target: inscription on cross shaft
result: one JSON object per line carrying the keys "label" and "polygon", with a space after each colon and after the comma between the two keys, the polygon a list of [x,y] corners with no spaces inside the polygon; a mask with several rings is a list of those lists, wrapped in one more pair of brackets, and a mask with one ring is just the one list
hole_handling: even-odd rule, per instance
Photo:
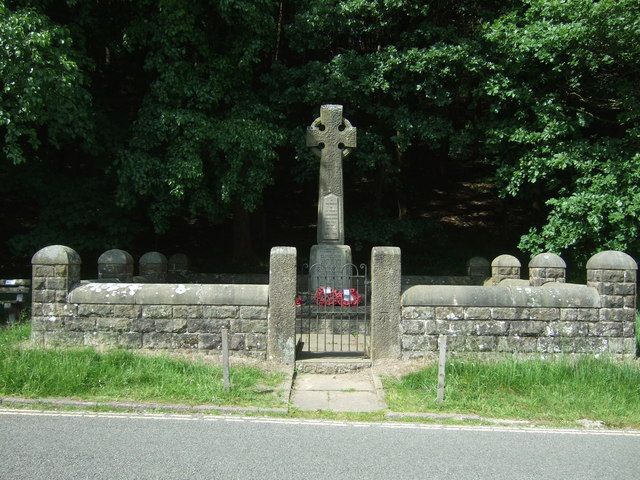
{"label": "inscription on cross shaft", "polygon": [[320,159],[320,171],[318,205],[318,217],[317,240],[318,244],[344,245],[344,217],[342,161],[356,145],[356,129],[342,115],[344,108],[340,105],[322,105],[320,115],[308,128],[306,143]]}

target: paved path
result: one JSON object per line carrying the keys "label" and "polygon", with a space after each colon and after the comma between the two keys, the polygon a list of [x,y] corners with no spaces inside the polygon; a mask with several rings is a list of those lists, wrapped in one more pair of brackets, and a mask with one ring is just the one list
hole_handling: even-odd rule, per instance
{"label": "paved path", "polygon": [[478,479],[561,479],[565,480],[602,479],[638,479],[640,470],[640,433],[626,435],[616,432],[584,432],[420,425],[330,422],[252,418],[175,415],[144,415],[17,412],[0,410],[0,478],[17,480],[100,479],[262,479],[376,479],[384,478],[457,480]]}
{"label": "paved path", "polygon": [[377,391],[370,368],[352,373],[330,374],[300,373],[295,376],[291,399],[293,406],[300,410],[308,411],[325,410],[348,412],[369,412],[386,408],[381,391]]}

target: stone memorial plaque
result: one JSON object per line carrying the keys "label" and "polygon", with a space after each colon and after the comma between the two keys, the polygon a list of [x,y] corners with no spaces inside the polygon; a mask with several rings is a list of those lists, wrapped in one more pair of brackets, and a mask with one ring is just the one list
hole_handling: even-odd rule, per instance
{"label": "stone memorial plaque", "polygon": [[340,201],[338,197],[332,193],[323,197],[320,210],[322,241],[337,242],[340,240],[340,226],[341,222]]}

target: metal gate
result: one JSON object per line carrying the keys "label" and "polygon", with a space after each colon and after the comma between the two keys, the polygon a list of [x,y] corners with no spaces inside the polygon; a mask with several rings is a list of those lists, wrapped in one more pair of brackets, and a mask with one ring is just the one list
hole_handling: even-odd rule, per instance
{"label": "metal gate", "polygon": [[[304,288],[296,297],[296,339],[298,352],[327,353],[349,353],[368,356],[370,348],[370,324],[369,320],[370,284],[367,274],[367,267],[363,263],[358,267],[353,264],[346,264],[338,271],[328,270],[317,264],[308,268],[305,263],[302,273]],[[305,283],[305,271],[309,272]]]}

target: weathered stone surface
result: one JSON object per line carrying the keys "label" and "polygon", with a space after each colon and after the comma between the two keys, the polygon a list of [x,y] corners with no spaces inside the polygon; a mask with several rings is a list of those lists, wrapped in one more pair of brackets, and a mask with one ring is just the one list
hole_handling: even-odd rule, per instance
{"label": "weathered stone surface", "polygon": [[181,333],[176,335],[175,339],[177,348],[182,349],[194,349],[198,348],[199,342],[199,337],[197,334],[185,333]]}
{"label": "weathered stone surface", "polygon": [[287,364],[295,362],[295,321],[296,273],[297,250],[292,247],[273,247],[270,254],[270,277],[268,290],[269,296],[268,325],[268,342],[267,353],[270,360]]}
{"label": "weathered stone surface", "polygon": [[589,334],[589,324],[581,322],[549,322],[546,327],[545,332],[547,336],[569,336],[567,337],[586,336]]}
{"label": "weathered stone surface", "polygon": [[172,317],[172,307],[168,305],[144,305],[142,308],[142,312],[141,314],[143,318],[162,319],[168,319]]}
{"label": "weathered stone surface", "polygon": [[96,329],[96,321],[95,317],[71,317],[65,322],[65,326],[67,330],[76,331],[92,331]]}
{"label": "weathered stone surface", "polygon": [[425,334],[425,326],[424,321],[414,320],[402,320],[401,327],[402,333],[412,335]]}
{"label": "weathered stone surface", "polygon": [[187,319],[155,319],[155,330],[159,332],[164,332],[181,333],[186,332],[187,328]]}
{"label": "weathered stone surface", "polygon": [[509,331],[510,335],[529,336],[538,336],[542,334],[545,330],[547,323],[542,321],[533,321],[530,320],[526,321],[511,321],[510,324]]}
{"label": "weathered stone surface", "polygon": [[215,349],[221,349],[221,335],[219,334],[202,333],[198,335],[198,348],[206,350]]}
{"label": "weathered stone surface", "polygon": [[491,263],[486,258],[482,257],[473,257],[467,261],[467,272],[468,276],[473,277],[479,277],[482,279],[490,278],[491,274]]}
{"label": "weathered stone surface", "polygon": [[464,318],[464,307],[436,307],[435,312],[435,318],[438,320],[456,320]]}
{"label": "weathered stone surface", "polygon": [[[80,256],[72,248],[61,245],[51,245],[40,250],[32,257],[31,264],[40,266],[47,265],[62,266],[75,264],[80,266],[81,262]],[[36,276],[44,276],[39,273],[44,271],[52,272],[49,270],[37,270]],[[66,271],[60,274],[65,275]],[[46,277],[52,274],[50,273]]]}
{"label": "weathered stone surface", "polygon": [[132,320],[128,318],[119,318],[107,317],[105,318],[98,318],[96,321],[96,326],[98,330],[102,330],[122,332],[127,332],[131,330],[132,326]]}
{"label": "weathered stone surface", "polygon": [[241,333],[238,333],[230,335],[229,340],[229,348],[233,350],[244,350],[245,348],[245,334]]}
{"label": "weathered stone surface", "polygon": [[131,326],[131,330],[135,332],[142,332],[146,333],[155,331],[155,320],[148,318],[136,318],[132,320]]}
{"label": "weathered stone surface", "polygon": [[558,309],[554,308],[530,308],[529,311],[529,317],[531,320],[550,321],[559,320],[560,314]]}
{"label": "weathered stone surface", "polygon": [[200,306],[173,306],[173,316],[176,318],[184,318],[186,319],[199,318],[203,317],[203,308]]}
{"label": "weathered stone surface", "polygon": [[268,313],[268,308],[260,306],[241,306],[239,310],[239,317],[242,319],[267,319]]}
{"label": "weathered stone surface", "polygon": [[113,305],[113,315],[117,317],[125,317],[130,319],[134,319],[140,317],[142,311],[142,307],[138,305]]}
{"label": "weathered stone surface", "polygon": [[148,333],[143,333],[142,340],[144,348],[157,349],[178,348],[178,343],[177,334],[173,333],[167,333],[152,332]]}
{"label": "weathered stone surface", "polygon": [[226,306],[207,306],[203,307],[203,317],[207,319],[226,319],[237,318],[239,313],[239,307],[235,306],[228,305]]}
{"label": "weathered stone surface", "polygon": [[617,321],[621,322],[628,321],[634,321],[636,316],[635,310],[631,309],[617,308],[601,308],[599,312],[600,317],[600,321]]}
{"label": "weathered stone surface", "polygon": [[390,359],[399,358],[401,350],[399,325],[401,314],[401,253],[399,248],[393,247],[373,247],[371,257],[371,359],[376,360],[385,358]]}
{"label": "weathered stone surface", "polygon": [[232,319],[230,323],[230,328],[232,333],[255,333],[266,334],[268,331],[268,324],[266,320],[250,320]]}
{"label": "weathered stone surface", "polygon": [[350,246],[345,245],[331,245],[321,244],[312,246],[310,256],[309,287],[309,291],[315,291],[321,286],[329,286],[333,288],[351,288],[349,281],[349,272],[344,270],[344,266],[352,264],[352,258]]}
{"label": "weathered stone surface", "polygon": [[402,307],[402,318],[409,319],[430,320],[435,318],[435,307]]}
{"label": "weathered stone surface", "polygon": [[592,336],[606,337],[619,336],[623,336],[623,326],[626,324],[622,322],[597,322],[588,324],[589,329],[588,333]]}
{"label": "weathered stone surface", "polygon": [[44,331],[44,347],[78,347],[84,345],[84,333],[75,331],[53,330],[53,331]]}
{"label": "weathered stone surface", "polygon": [[507,336],[503,337],[497,337],[497,344],[496,348],[498,352],[528,353],[537,351],[537,339],[533,337],[520,337]]}
{"label": "weathered stone surface", "polygon": [[497,321],[479,321],[473,323],[474,329],[475,334],[480,336],[487,335],[505,335],[508,331],[509,327],[509,323],[505,321]]}
{"label": "weathered stone surface", "polygon": [[126,251],[118,249],[112,249],[103,253],[98,259],[98,279],[111,279],[123,282],[131,282],[133,277],[134,263],[133,257]]}
{"label": "weathered stone surface", "polygon": [[598,321],[599,317],[599,310],[594,308],[590,309],[567,308],[565,309],[560,309],[560,321],[582,321],[593,322]]}
{"label": "weathered stone surface", "polygon": [[432,338],[420,335],[402,335],[401,339],[402,345],[402,350],[415,352],[416,351],[424,352],[431,351],[435,350]]}
{"label": "weathered stone surface", "polygon": [[596,254],[589,259],[586,265],[587,270],[630,270],[637,271],[637,264],[633,258],[623,252],[615,251],[604,251]]}
{"label": "weathered stone surface", "polygon": [[465,350],[472,352],[484,352],[495,351],[497,347],[497,340],[495,336],[467,336],[465,342]]}
{"label": "weathered stone surface", "polygon": [[245,348],[249,350],[266,350],[266,335],[262,334],[254,333],[247,333],[245,336]]}
{"label": "weathered stone surface", "polygon": [[516,307],[497,307],[491,309],[491,318],[497,320],[522,320],[529,319],[530,315],[530,309],[526,308]]}
{"label": "weathered stone surface", "polygon": [[492,318],[491,309],[488,307],[468,307],[464,309],[464,318],[468,320],[488,320]]}
{"label": "weathered stone surface", "polygon": [[202,332],[203,333],[220,333],[223,328],[229,328],[230,324],[230,319],[210,318],[200,318],[198,319],[186,319],[187,327],[187,331],[190,333]]}

